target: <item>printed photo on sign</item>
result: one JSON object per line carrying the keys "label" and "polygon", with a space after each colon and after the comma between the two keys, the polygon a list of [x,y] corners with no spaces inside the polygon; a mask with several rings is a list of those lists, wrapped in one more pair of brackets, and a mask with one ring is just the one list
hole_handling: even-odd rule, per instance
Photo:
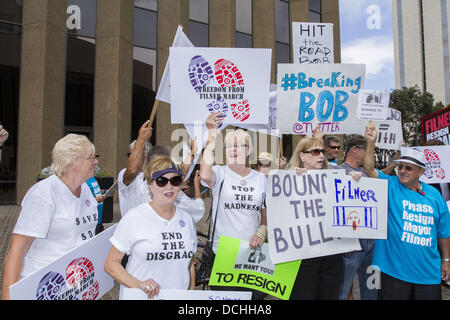
{"label": "printed photo on sign", "polygon": [[328,175],[333,175],[333,170],[318,170],[298,176],[295,171],[287,170],[271,170],[267,182],[266,198],[268,227],[269,251],[272,262],[276,264],[284,262],[324,256],[356,250],[360,250],[359,240],[355,239],[332,238],[325,234],[326,199],[328,190],[326,183]]}
{"label": "printed photo on sign", "polygon": [[172,123],[193,123],[201,119],[206,119],[209,113],[220,112],[226,123],[231,124],[239,123],[246,124],[268,124],[271,59],[271,49],[215,48],[190,48],[170,47],[171,111],[171,117]]}
{"label": "printed photo on sign", "polygon": [[[426,162],[426,169],[420,180],[428,184],[439,183],[446,183],[450,182],[450,146],[447,145],[441,146],[430,146],[412,147],[415,149],[419,150],[424,153],[425,158]],[[402,148],[402,153],[408,148]]]}
{"label": "printed photo on sign", "polygon": [[289,299],[301,261],[297,260],[292,262],[275,265],[270,259],[268,245],[264,243],[259,249],[249,249],[249,241],[229,237],[221,236],[219,242],[215,259],[210,279],[209,285],[220,286],[227,286],[248,288],[264,292],[284,300]]}
{"label": "printed photo on sign", "polygon": [[359,64],[328,64],[310,65],[288,64],[278,64],[278,70],[277,81],[278,85],[277,96],[277,126],[281,133],[305,135],[311,136],[315,126],[319,124],[319,129],[325,134],[350,134],[355,133],[355,124],[359,122],[357,118],[357,111],[359,92],[364,86],[365,65]]}
{"label": "printed photo on sign", "polygon": [[348,175],[328,175],[326,182],[327,188],[326,205],[325,236],[352,238],[383,239],[387,239],[387,181],[378,179],[362,178],[357,182]]}
{"label": "printed photo on sign", "polygon": [[357,111],[358,113],[358,119],[365,120],[384,120],[388,117],[388,113],[390,93],[386,91],[366,90],[360,90],[359,94],[358,107]]}
{"label": "printed photo on sign", "polygon": [[329,23],[316,23],[292,22],[293,59],[293,62],[299,64],[334,64],[334,57],[333,28],[333,24]]}
{"label": "printed photo on sign", "polygon": [[55,261],[40,270],[21,280],[10,287],[11,300],[97,300],[114,287],[114,281],[104,270],[104,264],[107,255],[111,247],[109,240],[116,226],[112,226]]}

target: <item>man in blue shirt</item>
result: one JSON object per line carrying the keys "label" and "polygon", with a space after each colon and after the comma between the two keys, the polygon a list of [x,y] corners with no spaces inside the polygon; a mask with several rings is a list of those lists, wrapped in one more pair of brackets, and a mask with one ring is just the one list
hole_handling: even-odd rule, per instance
{"label": "man in blue shirt", "polygon": [[[386,240],[376,240],[372,264],[379,267],[381,274],[381,288],[379,292],[379,299],[415,299],[419,300],[432,299],[442,299],[441,288],[441,280],[450,280],[450,213],[444,200],[438,191],[425,183],[419,181],[426,168],[426,161],[424,155],[419,149],[409,148],[399,159],[394,161],[398,164],[398,176],[390,176],[374,168],[374,147],[377,136],[375,127],[372,122],[366,129],[366,135],[368,142],[364,163],[364,170],[368,176],[388,180],[388,236]],[[442,258],[438,249],[438,242],[442,252]]]}

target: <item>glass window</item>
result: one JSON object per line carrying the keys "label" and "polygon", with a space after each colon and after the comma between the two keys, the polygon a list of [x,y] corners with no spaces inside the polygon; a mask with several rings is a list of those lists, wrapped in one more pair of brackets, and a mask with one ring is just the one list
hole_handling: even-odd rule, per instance
{"label": "glass window", "polygon": [[309,0],[309,11],[313,11],[317,13],[320,13],[321,11],[321,0]]}
{"label": "glass window", "polygon": [[275,0],[275,22],[276,30],[275,28],[276,36],[276,40],[283,43],[288,44],[290,43],[289,35],[290,37],[289,16],[289,4],[285,2],[279,0]]}
{"label": "glass window", "polygon": [[309,11],[309,22],[311,22],[320,23],[321,21],[321,14],[311,11]]}
{"label": "glass window", "polygon": [[134,45],[136,46],[145,47],[153,49],[156,49],[157,45],[157,12],[138,8],[134,8]]}
{"label": "glass window", "polygon": [[0,19],[5,21],[21,23],[22,21],[22,8],[23,6],[22,1],[12,0],[1,0],[0,3]]}
{"label": "glass window", "polygon": [[190,0],[189,3],[189,19],[192,20],[208,24],[208,13],[209,7],[208,0]]}
{"label": "glass window", "polygon": [[9,48],[6,50],[0,50],[0,122],[4,128],[8,131],[9,137],[3,145],[1,153],[0,166],[0,203],[5,204],[7,203],[12,204],[16,202],[16,173],[18,120],[19,100],[20,68],[22,26],[0,23],[0,42],[3,48]]}
{"label": "glass window", "polygon": [[209,25],[207,24],[194,21],[190,20],[189,23],[189,38],[193,45],[197,47],[208,47],[209,45]]}
{"label": "glass window", "polygon": [[275,46],[276,56],[277,63],[290,63],[290,46],[287,44],[282,43],[280,42],[276,42]]}
{"label": "glass window", "polygon": [[135,0],[134,2],[134,6],[137,7],[150,10],[157,11],[157,8],[158,0]]}
{"label": "glass window", "polygon": [[253,46],[253,39],[252,35],[240,32],[236,32],[235,44],[236,48],[252,48]]}
{"label": "glass window", "polygon": [[236,31],[240,31],[239,32],[248,34],[252,34],[252,0],[236,0]]}
{"label": "glass window", "polygon": [[[95,38],[96,34],[96,18],[97,0],[68,0],[68,11],[67,18],[68,20],[67,25],[69,33],[88,37]],[[77,6],[70,10],[70,6]]]}

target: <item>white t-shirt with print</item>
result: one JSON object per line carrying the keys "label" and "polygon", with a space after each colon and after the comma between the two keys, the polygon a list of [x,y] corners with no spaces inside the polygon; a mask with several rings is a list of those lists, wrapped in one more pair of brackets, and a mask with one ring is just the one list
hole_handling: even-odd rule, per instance
{"label": "white t-shirt with print", "polygon": [[25,256],[20,278],[24,278],[65,254],[79,245],[95,236],[95,228],[98,222],[97,203],[89,188],[84,182],[81,186],[81,193],[78,199],[69,189],[55,174],[33,185],[26,194],[21,204],[22,208],[15,226],[13,233],[28,236],[35,238]]}
{"label": "white t-shirt with print", "polygon": [[[119,222],[110,240],[113,246],[123,253],[130,255],[126,268],[129,274],[141,281],[151,278],[158,283],[161,289],[188,289],[190,279],[189,264],[196,250],[197,240],[194,223],[190,215],[183,210],[177,208],[172,219],[167,220],[158,215],[148,203],[144,203],[130,210]],[[124,286],[121,286],[120,296],[121,298]]]}
{"label": "white t-shirt with print", "polygon": [[[131,209],[144,203],[148,203],[151,201],[151,197],[147,183],[144,179],[144,173],[140,172],[132,182],[128,186],[123,183],[123,176],[126,169],[122,169],[119,173],[118,178],[118,182],[119,204],[122,217]],[[180,191],[176,201],[174,205],[190,214],[196,224],[202,218],[205,210],[203,199],[199,198],[194,200],[189,198],[184,192]]]}
{"label": "white t-shirt with print", "polygon": [[[233,171],[227,166],[222,166],[216,165],[211,168],[215,172],[216,178],[216,184],[212,187],[213,197],[213,209],[212,214],[213,218],[211,226],[211,235],[213,228],[217,205],[218,205],[217,218],[215,229],[213,248],[216,253],[219,237],[222,235],[249,241],[259,228],[261,215],[260,212],[263,205],[263,201],[265,197],[266,177],[261,173],[252,169],[249,174],[243,177]],[[217,202],[220,186],[223,180],[224,181],[220,196],[219,205]],[[202,184],[207,187],[206,183],[202,181]]]}

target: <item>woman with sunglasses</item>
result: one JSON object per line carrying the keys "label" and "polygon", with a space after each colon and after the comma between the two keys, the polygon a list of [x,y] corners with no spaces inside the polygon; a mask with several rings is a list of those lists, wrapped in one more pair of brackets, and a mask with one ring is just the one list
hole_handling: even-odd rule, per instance
{"label": "woman with sunglasses", "polygon": [[[312,300],[316,299],[337,300],[338,298],[342,268],[342,254],[336,254],[334,255],[324,256],[315,258],[303,259],[294,284],[290,298],[292,300]],[[306,137],[299,141],[295,149],[288,167],[289,170],[294,170],[299,174],[303,174],[310,170],[325,169],[329,168],[328,162],[326,158],[326,152],[323,141],[321,137],[321,132],[316,131],[312,138]]]}
{"label": "woman with sunglasses", "polygon": [[224,140],[226,165],[214,165],[216,140],[218,132],[218,127],[223,121],[220,112],[210,114],[205,122],[208,129],[208,138],[200,167],[200,175],[202,184],[212,189],[213,195],[212,226],[216,220],[213,242],[213,251],[216,252],[220,235],[223,235],[249,241],[250,249],[259,247],[264,243],[267,233],[267,225],[266,210],[263,205],[265,192],[266,178],[263,174],[250,168],[246,162],[252,148],[249,134],[242,129],[228,130]]}
{"label": "woman with sunglasses", "polygon": [[35,272],[95,236],[95,230],[98,220],[97,203],[85,181],[94,175],[94,170],[98,161],[95,155],[95,148],[85,135],[68,134],[57,142],[52,151],[51,176],[33,185],[28,191],[21,204],[21,210],[11,238],[11,242],[8,254],[5,261],[2,299],[10,299],[9,287],[19,280]]}
{"label": "woman with sunglasses", "polygon": [[[119,299],[123,298],[124,288],[139,288],[150,298],[158,295],[160,289],[194,289],[195,283],[195,276],[193,258],[197,245],[197,240],[194,222],[188,213],[174,205],[181,188],[183,174],[169,157],[159,157],[150,161],[146,167],[144,173],[152,199],[149,203],[145,203],[130,210],[120,221],[111,239],[112,246],[105,263],[105,271],[121,284]],[[125,269],[120,263],[125,253],[130,256]]]}

